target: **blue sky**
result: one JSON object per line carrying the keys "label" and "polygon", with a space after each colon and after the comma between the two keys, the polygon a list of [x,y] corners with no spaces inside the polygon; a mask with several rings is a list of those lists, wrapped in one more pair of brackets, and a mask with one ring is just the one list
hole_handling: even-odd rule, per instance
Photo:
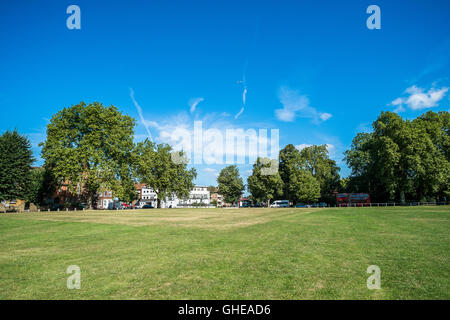
{"label": "blue sky", "polygon": [[[143,140],[150,133],[155,141],[173,142],[170,135],[179,127],[191,132],[195,121],[203,121],[203,127],[221,130],[228,128],[279,129],[280,148],[290,143],[300,147],[312,144],[328,144],[331,156],[338,161],[343,177],[350,173],[342,161],[342,154],[357,132],[370,130],[371,122],[384,110],[394,110],[406,118],[413,118],[428,110],[449,110],[450,1],[185,1],[1,1],[0,6],[0,109],[1,115],[0,132],[16,128],[30,138],[37,159],[40,153],[37,144],[45,139],[45,127],[52,115],[60,109],[77,103],[99,101],[106,105],[113,104],[125,113],[137,119],[136,141]],[[215,184],[216,174],[224,165],[206,163],[197,165],[197,184]],[[69,30],[66,26],[66,8],[73,3],[81,8],[81,30]],[[370,30],[366,27],[367,7],[374,4],[381,8],[381,30]],[[252,165],[240,165],[241,174],[246,178]]]}

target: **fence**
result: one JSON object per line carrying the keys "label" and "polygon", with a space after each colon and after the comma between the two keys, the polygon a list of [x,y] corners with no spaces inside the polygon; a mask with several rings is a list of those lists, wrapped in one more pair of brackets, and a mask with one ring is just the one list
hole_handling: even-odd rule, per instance
{"label": "fence", "polygon": [[[448,202],[420,202],[400,203],[390,202],[387,202],[383,203],[354,203],[338,204],[333,207],[387,207],[392,206],[390,207],[401,206],[432,206],[443,205],[447,205],[450,203]],[[333,206],[328,206],[331,207]]]}

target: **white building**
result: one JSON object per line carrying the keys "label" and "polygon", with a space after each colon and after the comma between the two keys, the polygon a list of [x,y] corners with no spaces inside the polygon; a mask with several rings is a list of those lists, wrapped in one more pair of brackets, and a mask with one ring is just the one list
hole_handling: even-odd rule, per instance
{"label": "white building", "polygon": [[[180,199],[175,195],[168,197],[161,202],[161,208],[173,208],[189,206],[193,206],[202,204],[208,206],[211,200],[210,197],[210,193],[207,187],[201,186],[195,186],[190,192],[188,197],[185,199]],[[140,191],[140,196],[139,203],[145,203],[150,204],[154,207],[157,207],[157,194],[153,189],[142,186],[142,189]]]}
{"label": "white building", "polygon": [[209,205],[211,200],[210,197],[210,192],[207,187],[203,186],[196,186],[190,191],[188,199],[180,199],[178,205],[179,206],[191,206],[195,204],[202,204]]}
{"label": "white building", "polygon": [[112,191],[105,191],[97,193],[98,200],[97,203],[97,208],[100,209],[108,209],[110,204],[114,203],[113,202]]}

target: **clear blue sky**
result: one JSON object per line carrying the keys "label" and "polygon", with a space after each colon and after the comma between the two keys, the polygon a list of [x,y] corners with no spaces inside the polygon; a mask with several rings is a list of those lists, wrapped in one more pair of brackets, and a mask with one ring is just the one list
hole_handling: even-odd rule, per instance
{"label": "clear blue sky", "polygon": [[[194,120],[202,120],[204,128],[280,129],[280,148],[289,143],[299,146],[313,144],[329,144],[330,155],[341,164],[343,177],[350,172],[341,161],[343,153],[357,132],[369,130],[372,121],[384,110],[395,111],[407,118],[413,118],[428,110],[449,110],[450,1],[377,1],[194,1],[118,1],[23,1],[0,1],[0,107],[1,113],[0,132],[16,128],[30,138],[37,159],[40,152],[37,144],[45,139],[45,127],[52,115],[60,109],[77,103],[99,101],[107,105],[113,104],[125,113],[137,119],[136,140],[141,140],[148,134],[135,104],[142,108],[142,116],[154,140],[167,142],[167,136],[177,127],[192,129]],[[214,184],[217,172],[223,165],[198,165],[198,184]],[[66,26],[66,8],[73,3],[81,8],[81,30],[69,30]],[[366,8],[374,3],[381,8],[381,30],[368,30]],[[243,176],[247,177],[250,164],[239,167]],[[190,108],[195,101],[199,102],[191,113]],[[129,95],[133,89],[135,101]]]}

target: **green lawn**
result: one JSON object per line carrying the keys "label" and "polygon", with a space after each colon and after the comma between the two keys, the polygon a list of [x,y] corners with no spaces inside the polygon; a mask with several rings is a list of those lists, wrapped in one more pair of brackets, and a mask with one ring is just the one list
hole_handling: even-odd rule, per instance
{"label": "green lawn", "polygon": [[[0,214],[0,299],[284,299],[450,299],[450,207],[426,207],[301,209],[162,209],[131,211],[109,211]],[[366,285],[368,265],[378,265],[381,269],[381,290],[368,290]],[[81,290],[69,290],[66,286],[68,265],[78,265],[81,269]]]}

